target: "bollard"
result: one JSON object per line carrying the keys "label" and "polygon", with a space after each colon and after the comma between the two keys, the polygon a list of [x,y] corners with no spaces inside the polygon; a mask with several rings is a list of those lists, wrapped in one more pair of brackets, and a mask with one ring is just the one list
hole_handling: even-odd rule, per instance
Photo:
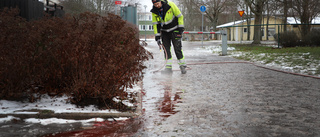
{"label": "bollard", "polygon": [[227,43],[227,32],[225,30],[221,30],[222,40],[222,56],[226,56],[227,54],[227,46],[228,48]]}

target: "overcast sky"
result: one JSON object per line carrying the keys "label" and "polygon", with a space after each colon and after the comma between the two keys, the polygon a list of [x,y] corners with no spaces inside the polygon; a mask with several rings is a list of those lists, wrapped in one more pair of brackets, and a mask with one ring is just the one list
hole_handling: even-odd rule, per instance
{"label": "overcast sky", "polygon": [[[152,0],[136,0],[142,5],[138,5],[138,6],[141,10],[141,12],[144,12],[145,10],[144,5],[147,5],[146,12],[150,12],[151,9],[153,5],[151,1]],[[53,2],[57,2],[60,0],[49,0]],[[118,1],[123,1],[123,2],[127,1],[131,1],[129,0],[120,0]],[[38,1],[42,1],[42,2],[46,0],[40,0]]]}
{"label": "overcast sky", "polygon": [[151,1],[152,0],[139,0],[139,4],[140,3],[142,4],[138,6],[142,9],[143,9],[143,13],[144,11],[144,5],[147,5],[146,11],[149,12],[151,9],[153,5]]}
{"label": "overcast sky", "polygon": [[[151,9],[153,5],[151,1],[152,0],[139,0],[139,3],[142,4],[138,6],[142,9],[143,9],[143,13],[145,9],[144,10],[144,5],[147,5],[146,11],[149,12],[150,12]],[[168,0],[174,2],[177,4],[177,1],[175,0]]]}

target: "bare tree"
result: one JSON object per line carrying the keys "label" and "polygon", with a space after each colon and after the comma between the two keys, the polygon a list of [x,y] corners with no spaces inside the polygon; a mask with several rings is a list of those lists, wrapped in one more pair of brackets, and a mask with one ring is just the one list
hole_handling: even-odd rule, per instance
{"label": "bare tree", "polygon": [[103,14],[103,12],[109,12],[113,10],[112,5],[114,5],[114,0],[60,0],[61,4],[62,5],[64,6],[64,10],[68,13],[73,14],[78,14],[84,12],[92,12],[94,13]]}
{"label": "bare tree", "polygon": [[267,0],[245,0],[245,3],[249,6],[251,11],[254,13],[255,17],[254,35],[253,41],[254,40],[252,44],[261,44],[261,26],[263,14],[264,8],[264,6]]}
{"label": "bare tree", "polygon": [[[291,1],[293,0],[282,0],[283,6],[283,12],[284,16],[283,23],[286,24],[287,24],[288,12],[290,7],[292,7],[292,4],[288,4],[293,2]],[[287,31],[287,25],[284,25],[284,31]]]}
{"label": "bare tree", "polygon": [[312,20],[318,15],[319,15],[320,11],[319,7],[320,5],[320,1],[318,0],[294,0],[292,3],[292,8],[294,9],[295,13],[298,17],[303,25],[301,27],[301,36],[305,36],[310,32]]}
{"label": "bare tree", "polygon": [[287,18],[289,17],[290,13],[290,9],[292,9],[292,4],[293,0],[275,0],[273,4],[274,6],[272,7],[277,9],[274,9],[278,12],[284,13],[283,14],[283,18],[282,23],[285,24],[283,30],[286,31],[287,31]]}
{"label": "bare tree", "polygon": [[[102,15],[104,15],[108,13],[113,13],[115,10],[115,1],[117,0],[60,0],[61,4],[62,5],[64,6],[64,10],[68,13],[73,14],[78,14],[84,12],[91,12],[96,13]],[[122,5],[126,6],[131,5],[136,6],[136,4],[138,0],[132,0],[128,1],[124,1]]]}
{"label": "bare tree", "polygon": [[219,15],[224,12],[225,12],[229,5],[231,5],[231,2],[233,1],[221,0],[208,0],[204,2],[205,1],[199,0],[201,1],[194,1],[194,4],[198,6],[197,8],[198,8],[202,5],[206,6],[207,8],[207,10],[205,12],[205,17],[210,20],[210,25],[213,29],[213,31],[216,31],[216,26],[218,25]]}
{"label": "bare tree", "polygon": [[250,27],[251,29],[250,24],[251,26],[252,13],[250,9],[249,11],[249,7],[250,6],[246,5],[246,9],[247,13],[244,15],[246,15],[247,27],[247,40],[250,40],[251,32],[251,30]]}
{"label": "bare tree", "polygon": [[[269,40],[269,34],[271,34],[269,30],[270,18],[270,17],[274,16],[276,17],[277,12],[280,11],[281,11],[281,6],[284,6],[277,1],[279,0],[268,0],[265,5],[266,5],[266,9],[265,11],[267,19],[266,24],[266,30],[267,34],[266,39]],[[284,24],[287,22],[285,20]],[[275,23],[270,23],[273,24]],[[284,19],[286,20],[288,19]]]}
{"label": "bare tree", "polygon": [[179,0],[179,6],[178,6],[182,13],[184,17],[185,21],[184,22],[185,28],[186,30],[195,31],[199,29],[197,28],[201,22],[201,13],[199,11],[199,7],[193,4],[195,3],[194,0]]}
{"label": "bare tree", "polygon": [[[203,25],[206,25],[213,29],[213,31],[216,31],[216,27],[218,24],[219,18],[222,13],[226,13],[227,12],[227,8],[231,7],[232,4],[235,5],[234,2],[239,0],[179,0],[179,3],[186,20],[185,23],[186,29],[189,29],[194,30],[194,26],[200,26],[202,13],[200,10],[200,6],[206,6],[206,10],[204,15],[205,19],[205,24]],[[210,20],[208,25],[206,20]]]}

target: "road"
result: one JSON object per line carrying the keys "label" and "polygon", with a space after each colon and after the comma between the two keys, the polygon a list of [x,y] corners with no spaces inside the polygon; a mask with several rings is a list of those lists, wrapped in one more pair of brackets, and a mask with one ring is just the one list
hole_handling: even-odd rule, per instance
{"label": "road", "polygon": [[[249,137],[288,136],[292,137],[297,136],[320,136],[320,80],[313,78],[294,75],[275,71],[255,66],[227,56],[221,56],[208,52],[201,47],[201,42],[183,42],[183,50],[188,64],[194,64],[189,66],[187,73],[184,75],[179,72],[177,63],[172,63],[175,70],[172,75],[164,75],[154,71],[159,69],[164,63],[163,53],[160,52],[155,42],[148,42],[148,50],[154,53],[154,59],[148,62],[143,85],[146,94],[144,98],[145,121],[142,127],[135,136],[184,136],[242,136]],[[205,47],[219,44],[221,42],[205,42],[203,46]],[[238,63],[229,63],[231,62],[240,62]]]}

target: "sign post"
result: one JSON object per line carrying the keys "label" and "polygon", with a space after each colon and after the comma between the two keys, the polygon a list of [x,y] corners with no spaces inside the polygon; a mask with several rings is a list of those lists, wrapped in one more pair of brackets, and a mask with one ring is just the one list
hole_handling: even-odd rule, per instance
{"label": "sign post", "polygon": [[204,25],[203,20],[204,12],[206,11],[206,7],[205,6],[201,6],[200,9],[200,10],[202,13],[202,47],[203,45],[203,39],[204,41],[203,32],[203,23]]}
{"label": "sign post", "polygon": [[240,25],[242,25],[241,34],[241,40],[240,38],[242,44],[243,36],[243,18],[244,10],[240,11],[238,11],[239,15],[240,15],[242,24]]}
{"label": "sign post", "polygon": [[117,5],[121,5],[122,3],[122,1],[115,1],[115,13],[117,16]]}
{"label": "sign post", "polygon": [[[144,5],[145,11],[145,16],[144,14],[145,17],[144,18],[146,23],[146,15],[147,17],[146,12],[147,5]],[[145,28],[144,26],[145,32],[145,42],[146,40],[146,24],[144,24]]]}

